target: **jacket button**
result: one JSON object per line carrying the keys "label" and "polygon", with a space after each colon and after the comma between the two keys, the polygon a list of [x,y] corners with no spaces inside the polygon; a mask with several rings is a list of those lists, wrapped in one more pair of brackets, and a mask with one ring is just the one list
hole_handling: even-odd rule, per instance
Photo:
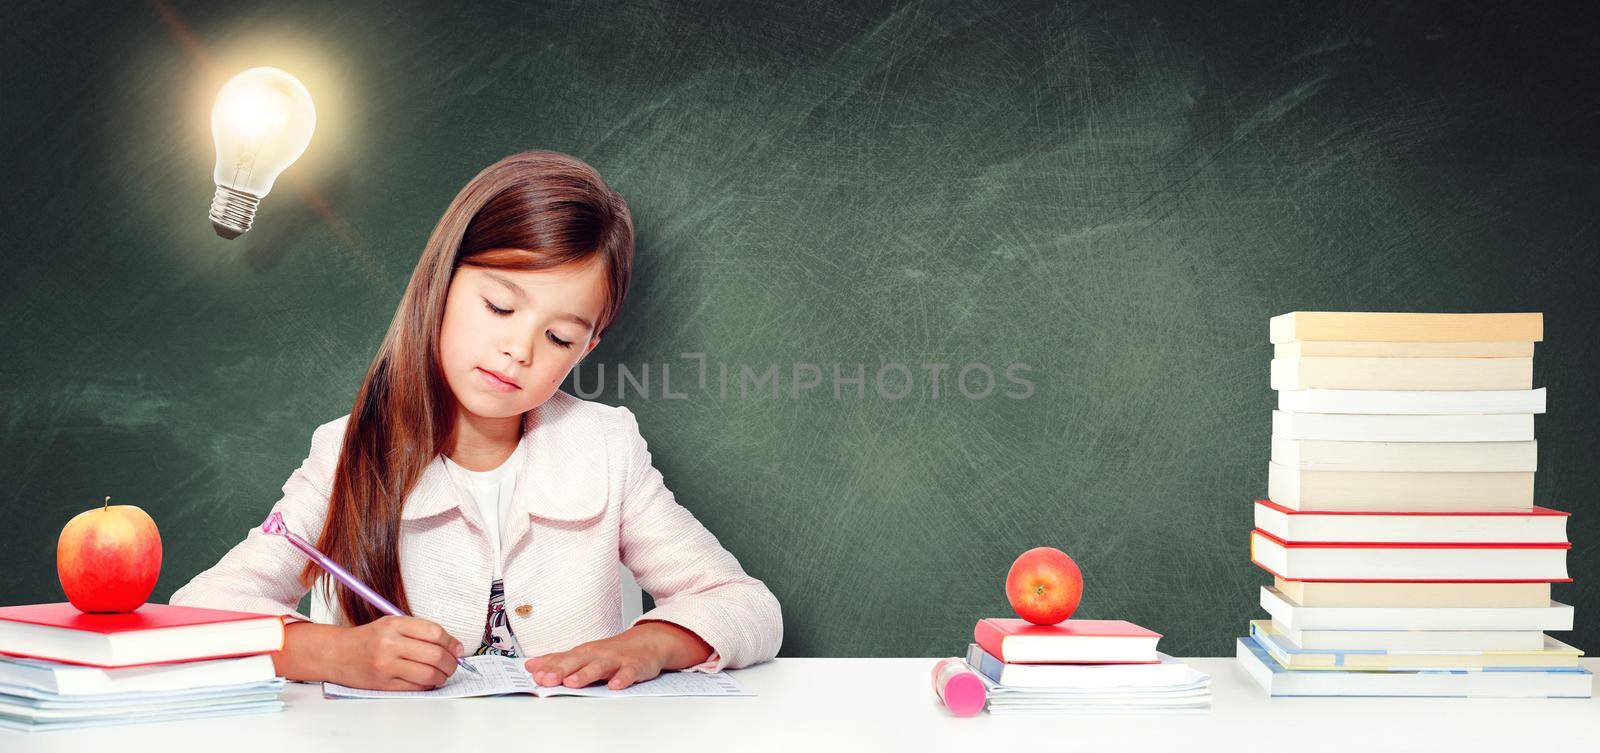
{"label": "jacket button", "polygon": [[517,616],[522,617],[528,617],[531,613],[531,605],[525,604],[515,606],[514,610]]}

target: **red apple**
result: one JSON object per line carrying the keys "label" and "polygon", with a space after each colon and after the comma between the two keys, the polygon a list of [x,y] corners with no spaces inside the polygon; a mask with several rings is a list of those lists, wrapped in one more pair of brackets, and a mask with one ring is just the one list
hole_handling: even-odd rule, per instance
{"label": "red apple", "polygon": [[143,605],[153,590],[159,576],[162,552],[159,533],[153,519],[139,507],[130,505],[110,506],[108,496],[103,507],[83,512],[72,518],[61,531],[57,551],[58,577],[68,600],[81,611],[90,613],[131,612]]}
{"label": "red apple", "polygon": [[1016,559],[1009,571],[1006,581],[1006,592],[1011,605],[1018,616],[1034,624],[1053,625],[1069,618],[1080,604],[1083,588],[1082,573],[1072,558],[1060,550],[1050,547],[1038,547],[1024,553]]}

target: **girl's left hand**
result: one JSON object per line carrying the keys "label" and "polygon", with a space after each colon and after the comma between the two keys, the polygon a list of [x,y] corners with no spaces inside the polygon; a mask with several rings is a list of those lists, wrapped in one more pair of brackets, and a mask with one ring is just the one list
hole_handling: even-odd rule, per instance
{"label": "girl's left hand", "polygon": [[620,634],[604,639],[581,644],[567,651],[542,655],[528,660],[524,666],[540,686],[563,685],[577,689],[608,678],[607,688],[620,691],[634,683],[652,679],[658,676],[671,657],[682,653],[686,643],[691,647],[705,645],[690,632],[671,624],[653,622],[638,624]]}

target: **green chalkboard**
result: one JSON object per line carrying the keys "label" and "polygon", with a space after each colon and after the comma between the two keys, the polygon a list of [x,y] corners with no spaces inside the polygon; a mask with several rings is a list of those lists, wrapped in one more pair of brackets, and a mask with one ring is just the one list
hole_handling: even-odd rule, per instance
{"label": "green chalkboard", "polygon": [[[1570,583],[1556,596],[1579,607],[1575,645],[1600,652],[1600,476],[1595,469],[1600,159],[1595,141],[1594,18],[1579,4],[1086,3],[491,3],[294,2],[6,3],[4,35],[0,452],[0,603],[60,600],[52,553],[62,524],[105,494],[152,512],[166,540],[159,601],[213,562],[261,518],[305,453],[313,427],[346,412],[432,225],[461,184],[489,162],[528,147],[565,151],[591,162],[629,200],[638,226],[638,265],[622,321],[566,388],[633,409],[670,488],[783,603],[786,656],[949,655],[963,650],[976,618],[1008,612],[1001,580],[1018,552],[1049,544],[1074,554],[1089,580],[1081,616],[1130,619],[1160,631],[1171,654],[1224,655],[1246,627],[1265,576],[1247,561],[1251,501],[1265,493],[1270,427],[1268,317],[1291,310],[1544,311],[1547,337],[1536,349],[1536,383],[1549,389],[1549,414],[1539,417],[1539,503],[1571,511]],[[211,231],[209,102],[228,74],[263,63],[297,72],[316,96],[321,124],[309,152],[267,199],[251,232],[230,243]]]}

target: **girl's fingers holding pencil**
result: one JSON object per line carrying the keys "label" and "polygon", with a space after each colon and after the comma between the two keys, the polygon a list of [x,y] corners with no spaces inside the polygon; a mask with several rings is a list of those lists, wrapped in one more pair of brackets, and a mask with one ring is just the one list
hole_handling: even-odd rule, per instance
{"label": "girl's fingers holding pencil", "polygon": [[431,666],[443,675],[434,685],[442,683],[458,669],[456,658],[462,654],[461,644],[440,625],[428,620],[406,616],[393,617],[399,640],[398,655],[404,659]]}
{"label": "girl's fingers holding pencil", "polygon": [[439,624],[420,618],[402,616],[395,618],[397,628],[401,634],[413,639],[432,643],[448,649],[451,644],[457,641]]}
{"label": "girl's fingers holding pencil", "polygon": [[428,689],[442,685],[448,678],[448,674],[433,664],[405,659],[399,659],[391,668],[397,679],[413,683]]}
{"label": "girl's fingers holding pencil", "polygon": [[456,658],[460,644],[441,627],[428,621],[404,616],[384,616],[375,621],[340,632],[330,644],[328,654],[329,669],[327,679],[354,687],[388,690],[427,690],[444,683],[458,668]]}
{"label": "girl's fingers holding pencil", "polygon": [[424,685],[399,677],[390,677],[384,682],[378,684],[374,689],[398,691],[427,691],[433,689],[434,686]]}
{"label": "girl's fingers holding pencil", "polygon": [[442,674],[441,683],[458,669],[455,655],[438,645],[421,641],[411,641],[400,651],[400,658],[431,667]]}

